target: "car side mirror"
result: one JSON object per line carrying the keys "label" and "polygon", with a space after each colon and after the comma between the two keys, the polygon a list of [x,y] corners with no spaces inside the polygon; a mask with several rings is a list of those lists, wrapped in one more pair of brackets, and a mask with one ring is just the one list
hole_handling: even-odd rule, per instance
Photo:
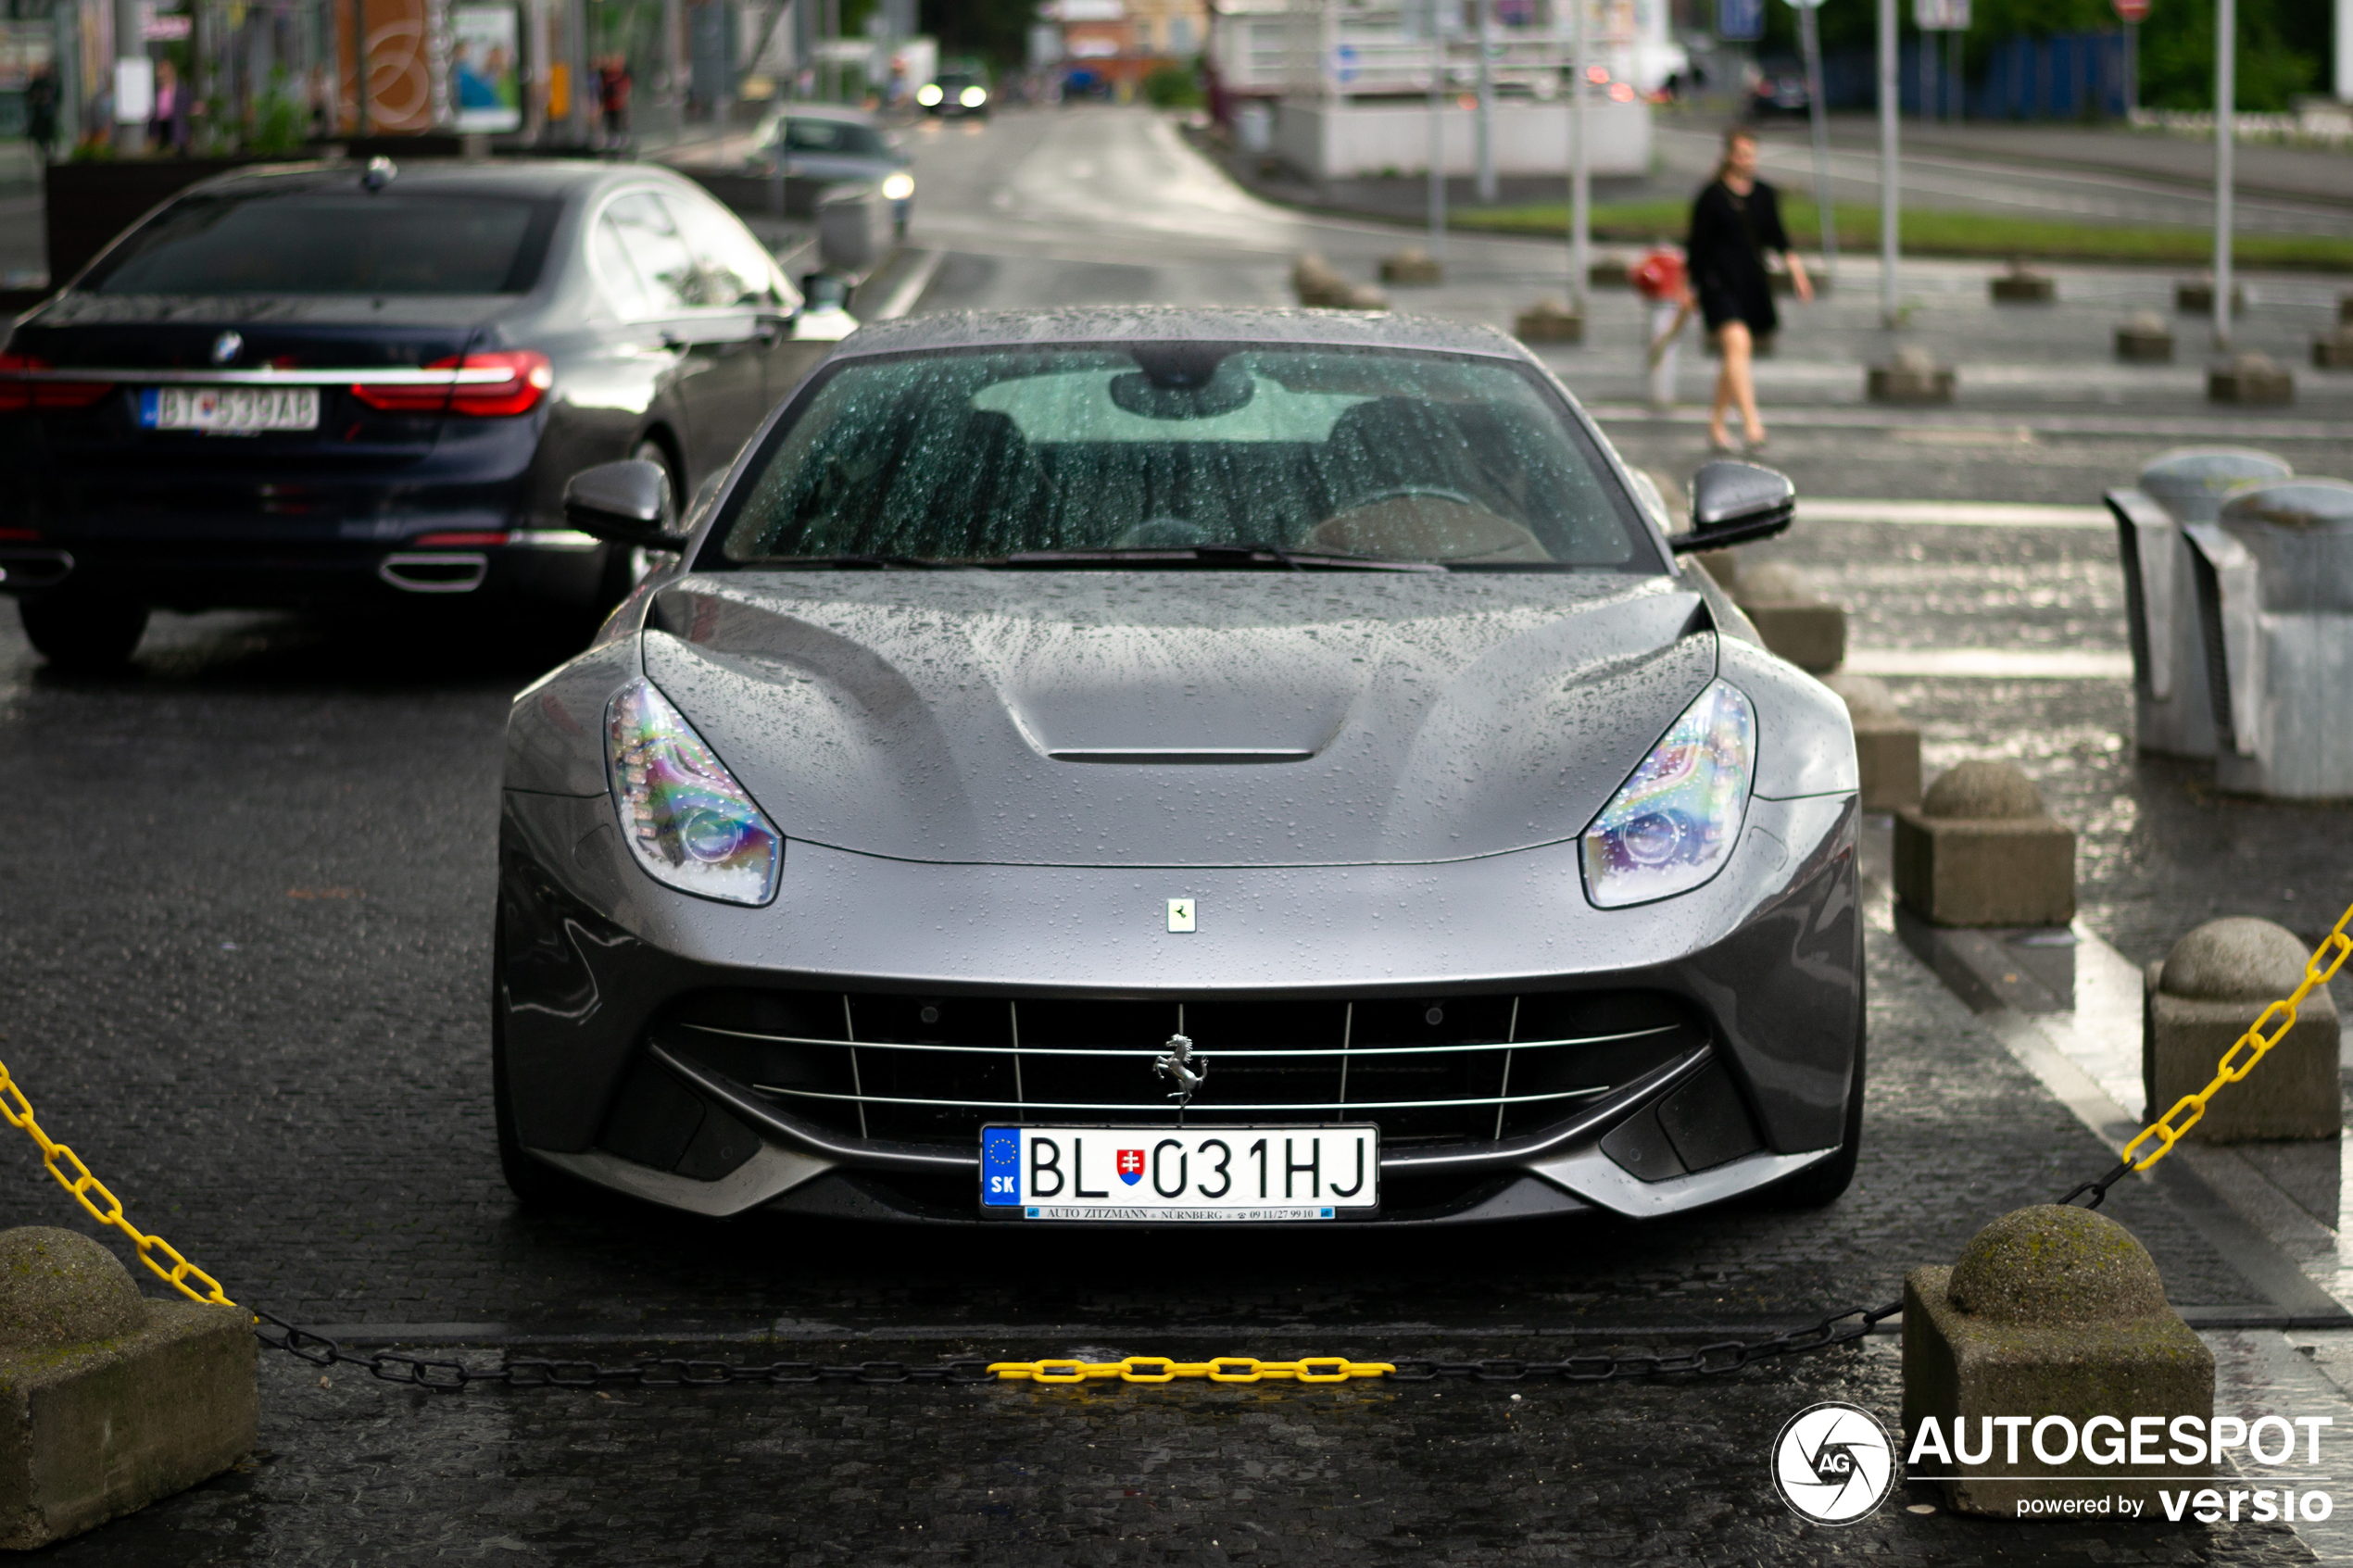
{"label": "car side mirror", "polygon": [[564,491],[564,511],[570,526],[603,540],[654,549],[677,549],[686,540],[677,531],[668,479],[660,465],[640,458],[601,464],[573,475]]}
{"label": "car side mirror", "polygon": [[1670,546],[1676,553],[1712,550],[1780,533],[1788,528],[1793,518],[1795,493],[1791,480],[1776,470],[1743,462],[1720,460],[1704,464],[1694,474],[1691,484],[1692,530],[1669,537]]}

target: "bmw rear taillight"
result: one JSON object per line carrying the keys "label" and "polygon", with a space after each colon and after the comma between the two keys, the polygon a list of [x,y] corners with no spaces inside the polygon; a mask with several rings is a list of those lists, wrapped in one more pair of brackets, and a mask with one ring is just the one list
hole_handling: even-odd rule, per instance
{"label": "bmw rear taillight", "polygon": [[[552,370],[547,357],[535,351],[519,350],[474,354],[434,361],[422,369],[458,371],[466,378],[451,384],[354,383],[350,389],[356,399],[379,411],[492,417],[520,415],[533,408],[552,383]],[[486,372],[499,372],[495,380]]]}
{"label": "bmw rear taillight", "polygon": [[96,403],[113,390],[111,383],[29,380],[20,373],[53,370],[48,361],[28,356],[0,354],[0,412],[81,408]]}

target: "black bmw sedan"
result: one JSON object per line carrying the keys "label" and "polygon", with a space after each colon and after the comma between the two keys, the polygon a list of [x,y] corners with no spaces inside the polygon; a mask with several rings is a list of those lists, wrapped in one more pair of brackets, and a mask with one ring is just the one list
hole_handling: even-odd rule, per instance
{"label": "black bmw sedan", "polygon": [[510,595],[585,607],[618,598],[640,562],[564,524],[560,494],[568,476],[597,462],[636,457],[661,465],[675,508],[717,471],[829,345],[792,337],[800,298],[772,256],[734,215],[685,178],[653,167],[578,162],[394,164],[381,160],[242,170],[193,187],[128,231],[57,295],[14,325],[0,354],[0,590],[17,596],[29,639],[57,667],[102,668],[130,657],[153,606],[187,610]]}

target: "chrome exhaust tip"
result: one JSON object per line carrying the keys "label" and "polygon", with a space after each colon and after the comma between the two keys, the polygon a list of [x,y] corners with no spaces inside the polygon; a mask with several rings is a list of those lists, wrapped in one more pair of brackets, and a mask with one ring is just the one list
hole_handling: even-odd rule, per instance
{"label": "chrome exhaust tip", "polygon": [[74,559],[69,552],[58,550],[0,549],[0,585],[14,591],[31,591],[50,588],[64,581],[74,569]]}
{"label": "chrome exhaust tip", "polygon": [[479,587],[487,575],[487,557],[478,553],[404,552],[387,556],[376,570],[381,580],[404,592],[426,594],[463,594]]}

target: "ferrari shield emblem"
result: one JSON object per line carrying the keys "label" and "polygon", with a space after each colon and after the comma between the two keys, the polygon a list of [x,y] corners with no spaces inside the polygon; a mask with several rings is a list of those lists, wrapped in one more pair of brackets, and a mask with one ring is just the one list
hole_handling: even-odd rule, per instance
{"label": "ferrari shield emblem", "polygon": [[1144,1151],[1139,1148],[1117,1150],[1116,1159],[1116,1172],[1122,1181],[1130,1185],[1136,1185],[1141,1178],[1144,1168]]}

